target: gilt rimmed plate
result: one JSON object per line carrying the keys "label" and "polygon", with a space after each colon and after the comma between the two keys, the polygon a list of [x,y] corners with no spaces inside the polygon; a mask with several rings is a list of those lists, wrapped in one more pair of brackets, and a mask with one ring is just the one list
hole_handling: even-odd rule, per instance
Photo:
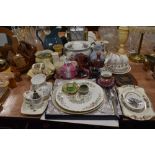
{"label": "gilt rimmed plate", "polygon": [[[147,95],[146,94],[144,89],[138,86],[132,85],[123,85],[125,86],[118,87],[119,98],[122,110],[124,116],[128,117],[134,120],[138,120],[141,121],[145,120],[149,120],[153,117],[155,116],[155,113],[153,109],[152,104],[149,99]],[[142,105],[138,106],[138,110],[134,107],[133,109],[133,105],[131,108],[131,104],[127,103],[125,100],[125,98],[136,98],[141,104]],[[145,104],[145,108],[144,106]]]}
{"label": "gilt rimmed plate", "polygon": [[73,95],[69,95],[65,94],[62,90],[62,86],[64,85],[60,85],[57,89],[56,94],[56,102],[59,107],[63,109],[68,111],[77,113],[81,113],[89,111],[93,111],[92,110],[97,108],[102,103],[105,98],[105,94],[103,90],[100,86],[93,82],[88,80],[74,80],[79,86],[83,84],[87,85],[89,87],[89,91],[88,94],[84,95],[80,95],[77,91],[77,93]]}

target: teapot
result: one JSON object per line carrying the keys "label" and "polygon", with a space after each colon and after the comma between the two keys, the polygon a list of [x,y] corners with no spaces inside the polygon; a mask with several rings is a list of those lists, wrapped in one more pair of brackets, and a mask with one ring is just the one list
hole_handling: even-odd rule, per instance
{"label": "teapot", "polygon": [[[56,44],[62,44],[62,41],[58,34],[61,28],[60,26],[56,26],[58,27],[50,28],[48,31],[46,30],[41,29],[43,28],[36,30],[36,35],[37,37],[41,42],[45,50],[46,49],[52,49],[53,51],[53,45]],[[42,39],[39,35],[39,32],[42,31],[44,31],[45,36],[43,41]]]}
{"label": "teapot", "polygon": [[103,47],[100,45],[95,45],[93,49],[93,51],[90,56],[90,60],[93,67],[102,68],[104,65],[104,61],[105,57],[103,51],[102,52]]}
{"label": "teapot", "polygon": [[60,76],[64,78],[65,79],[70,79],[74,78],[77,74],[77,70],[76,63],[72,61],[69,61],[65,62],[65,63],[60,69]]}

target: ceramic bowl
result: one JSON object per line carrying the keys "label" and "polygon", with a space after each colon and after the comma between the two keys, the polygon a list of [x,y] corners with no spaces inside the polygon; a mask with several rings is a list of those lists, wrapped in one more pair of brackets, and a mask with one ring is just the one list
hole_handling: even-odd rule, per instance
{"label": "ceramic bowl", "polygon": [[101,76],[98,80],[98,84],[102,86],[103,87],[110,87],[114,85],[114,77],[112,77],[112,73],[109,71],[102,71],[101,74]]}
{"label": "ceramic bowl", "polygon": [[89,87],[87,85],[83,84],[81,85],[80,86],[78,92],[83,95],[86,95],[89,91]]}

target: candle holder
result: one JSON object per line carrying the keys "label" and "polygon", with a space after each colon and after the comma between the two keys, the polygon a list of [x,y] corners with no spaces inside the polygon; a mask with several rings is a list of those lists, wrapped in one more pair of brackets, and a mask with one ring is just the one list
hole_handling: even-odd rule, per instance
{"label": "candle holder", "polygon": [[125,47],[125,44],[128,39],[128,35],[129,31],[127,30],[129,30],[127,26],[120,26],[118,30],[119,45],[118,53],[121,54],[126,54],[127,52],[124,47]]}
{"label": "candle holder", "polygon": [[142,53],[141,55],[141,50],[143,42],[143,40],[145,33],[155,33],[155,27],[147,26],[132,26],[134,27],[129,27],[130,34],[131,33],[139,33],[140,35],[139,43],[137,51],[138,52],[130,53],[129,58],[132,62],[140,63],[144,63],[145,59],[145,57]]}

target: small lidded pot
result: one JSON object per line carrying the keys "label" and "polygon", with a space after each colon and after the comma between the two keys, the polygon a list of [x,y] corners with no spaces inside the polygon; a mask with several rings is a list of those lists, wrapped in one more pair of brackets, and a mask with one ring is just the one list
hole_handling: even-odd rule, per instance
{"label": "small lidded pot", "polygon": [[101,76],[98,80],[98,84],[102,86],[103,87],[112,87],[114,84],[114,77],[113,77],[111,72],[107,70],[103,70],[101,73]]}

